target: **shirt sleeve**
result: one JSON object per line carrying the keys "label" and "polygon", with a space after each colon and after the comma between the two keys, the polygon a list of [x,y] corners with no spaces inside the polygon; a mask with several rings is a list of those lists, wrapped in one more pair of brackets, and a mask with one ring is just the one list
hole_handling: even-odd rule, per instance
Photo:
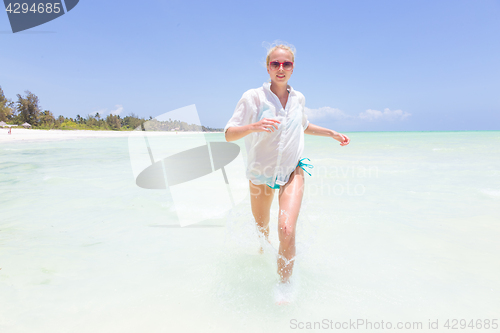
{"label": "shirt sleeve", "polygon": [[305,113],[305,97],[301,94],[301,100],[302,118],[302,122],[303,130],[305,131],[309,125],[309,122],[307,117]]}
{"label": "shirt sleeve", "polygon": [[256,112],[256,108],[255,104],[253,100],[253,95],[251,90],[245,92],[240,100],[237,105],[233,114],[233,115],[226,125],[224,129],[224,134],[228,128],[233,127],[238,127],[247,125],[251,123],[252,117]]}

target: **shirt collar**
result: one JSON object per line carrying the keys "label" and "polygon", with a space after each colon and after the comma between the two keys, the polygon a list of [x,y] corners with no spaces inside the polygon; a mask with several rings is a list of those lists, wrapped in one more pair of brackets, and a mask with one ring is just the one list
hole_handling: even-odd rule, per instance
{"label": "shirt collar", "polygon": [[[263,85],[264,89],[270,92],[270,93],[274,93],[270,90],[270,87],[271,83],[269,82],[265,82]],[[295,92],[294,90],[291,86],[287,84],[287,89],[290,93],[290,95],[294,94]]]}

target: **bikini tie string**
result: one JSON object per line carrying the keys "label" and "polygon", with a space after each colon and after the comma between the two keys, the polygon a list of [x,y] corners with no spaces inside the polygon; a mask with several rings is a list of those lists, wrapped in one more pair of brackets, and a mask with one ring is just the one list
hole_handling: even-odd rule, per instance
{"label": "bikini tie string", "polygon": [[310,159],[308,158],[304,158],[299,161],[299,167],[300,167],[307,173],[311,176],[312,176],[311,173],[308,172],[305,168],[306,167],[311,168],[315,167],[313,165],[304,163],[301,161],[306,160],[310,161]]}

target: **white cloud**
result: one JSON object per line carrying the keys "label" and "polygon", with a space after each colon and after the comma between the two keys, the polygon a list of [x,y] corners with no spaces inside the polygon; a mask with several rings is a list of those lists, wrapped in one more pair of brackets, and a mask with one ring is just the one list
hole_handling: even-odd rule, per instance
{"label": "white cloud", "polygon": [[341,110],[336,108],[327,107],[323,107],[316,109],[308,109],[310,108],[305,107],[305,112],[309,120],[325,119],[326,118],[330,119],[339,120],[348,118],[352,117],[348,115]]}
{"label": "white cloud", "polygon": [[101,110],[90,112],[89,114],[90,116],[94,116],[95,117],[98,112],[101,118],[107,111],[107,109],[99,109]]}
{"label": "white cloud", "polygon": [[305,106],[305,112],[309,120],[313,121],[318,120],[343,120],[348,119],[356,121],[392,121],[400,121],[405,119],[411,116],[411,114],[400,109],[391,111],[389,108],[385,108],[384,111],[369,109],[365,111],[360,113],[356,116],[352,116],[339,109],[330,107],[323,107],[316,109],[310,109]]}
{"label": "white cloud", "polygon": [[93,116],[95,117],[98,112],[101,118],[105,117],[108,113],[112,115],[118,115],[123,112],[124,109],[122,105],[120,105],[116,104],[114,109],[109,112],[107,108],[101,109],[97,111],[90,112],[89,115]]}
{"label": "white cloud", "polygon": [[403,120],[412,115],[407,112],[400,110],[396,110],[392,111],[386,107],[383,112],[381,111],[369,109],[359,114],[358,118],[362,120],[372,121],[377,120],[388,120],[392,121],[397,120]]}
{"label": "white cloud", "polygon": [[110,114],[113,115],[119,115],[124,109],[122,105],[115,105],[115,107],[116,109],[111,111]]}

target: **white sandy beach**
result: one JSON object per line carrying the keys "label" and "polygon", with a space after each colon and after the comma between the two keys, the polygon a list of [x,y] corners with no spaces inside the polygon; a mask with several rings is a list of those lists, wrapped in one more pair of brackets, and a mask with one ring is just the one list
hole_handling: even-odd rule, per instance
{"label": "white sandy beach", "polygon": [[[45,141],[62,140],[84,138],[102,138],[125,137],[132,135],[142,133],[138,131],[105,131],[83,130],[52,130],[30,129],[19,128],[13,127],[10,135],[8,134],[9,128],[0,128],[0,142],[32,141]],[[151,132],[150,130],[149,135],[176,135],[176,132]],[[177,135],[199,133],[211,133],[209,132],[177,132]]]}

